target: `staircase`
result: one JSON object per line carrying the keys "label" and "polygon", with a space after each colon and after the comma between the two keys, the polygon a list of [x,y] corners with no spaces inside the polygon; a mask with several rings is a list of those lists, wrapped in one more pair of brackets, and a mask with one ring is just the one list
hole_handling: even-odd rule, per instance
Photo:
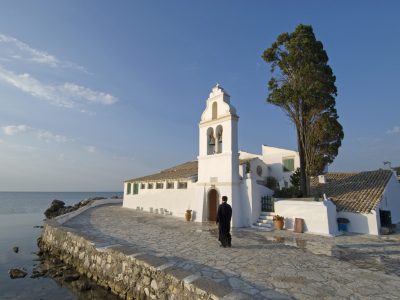
{"label": "staircase", "polygon": [[262,229],[268,231],[273,231],[274,229],[273,216],[276,214],[273,212],[261,212],[259,217],[253,227],[256,228]]}

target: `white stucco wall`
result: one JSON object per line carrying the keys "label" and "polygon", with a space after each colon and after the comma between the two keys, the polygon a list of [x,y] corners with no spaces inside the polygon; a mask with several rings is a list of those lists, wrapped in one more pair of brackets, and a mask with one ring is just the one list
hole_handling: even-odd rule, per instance
{"label": "white stucco wall", "polygon": [[392,223],[395,224],[400,222],[400,184],[397,180],[397,175],[393,174],[388,183],[382,197],[379,208],[383,210],[390,210],[391,212]]}
{"label": "white stucco wall", "polygon": [[262,145],[262,159],[268,166],[268,172],[269,176],[273,176],[281,183],[285,180],[290,186],[290,177],[293,172],[284,172],[282,162],[283,158],[287,158],[294,157],[294,171],[300,166],[299,156],[297,151],[273,147]]}
{"label": "white stucco wall", "polygon": [[181,217],[183,218],[187,209],[192,209],[195,215],[193,220],[202,222],[198,218],[197,213],[201,213],[200,209],[202,209],[195,197],[196,193],[195,192],[196,184],[189,181],[187,189],[177,189],[177,183],[175,182],[175,189],[166,189],[166,183],[163,189],[155,189],[155,182],[154,185],[154,189],[149,189],[141,190],[139,187],[139,193],[135,195],[130,194],[126,195],[126,186],[125,190],[123,202],[123,207],[134,209],[140,208],[148,212],[152,207],[154,214],[157,208],[159,213],[161,208],[166,209],[174,216]]}
{"label": "white stucco wall", "polygon": [[295,218],[300,218],[304,219],[304,231],[306,232],[325,235],[330,235],[334,236],[338,234],[338,228],[336,218],[336,207],[330,200],[324,201],[312,201],[290,200],[284,200],[280,199],[275,202],[275,214],[282,215],[285,219],[285,229],[293,230]]}
{"label": "white stucco wall", "polygon": [[239,205],[240,213],[237,217],[240,218],[238,222],[241,226],[239,227],[248,227],[254,224],[259,217],[261,212],[261,197],[265,196],[269,196],[273,194],[273,191],[257,183],[254,174],[250,173],[242,180],[239,186],[240,190],[240,207]]}
{"label": "white stucco wall", "polygon": [[350,222],[348,225],[348,230],[349,232],[365,234],[377,235],[379,234],[378,223],[378,217],[374,211],[368,214],[356,213],[341,211],[338,213],[338,217],[347,218]]}

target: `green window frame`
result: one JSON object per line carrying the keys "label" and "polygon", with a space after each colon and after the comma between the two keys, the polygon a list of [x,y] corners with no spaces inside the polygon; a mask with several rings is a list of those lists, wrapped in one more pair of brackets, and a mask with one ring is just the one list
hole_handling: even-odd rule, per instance
{"label": "green window frame", "polygon": [[127,183],[127,190],[126,194],[129,194],[127,195],[131,194],[131,183]]}
{"label": "green window frame", "polygon": [[139,186],[139,184],[138,183],[134,183],[133,186],[133,194],[138,194]]}
{"label": "green window frame", "polygon": [[283,168],[283,172],[293,172],[294,170],[294,157],[290,157],[286,158],[283,158],[282,161]]}
{"label": "green window frame", "polygon": [[178,189],[187,189],[187,182],[178,182]]}

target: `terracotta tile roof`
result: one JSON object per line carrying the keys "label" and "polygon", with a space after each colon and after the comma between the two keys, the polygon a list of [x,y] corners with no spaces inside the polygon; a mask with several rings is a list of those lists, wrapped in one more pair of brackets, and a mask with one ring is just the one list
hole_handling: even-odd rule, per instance
{"label": "terracotta tile roof", "polygon": [[[190,161],[161,171],[158,173],[145,176],[131,179],[125,181],[125,182],[152,181],[174,180],[179,179],[187,179],[198,175],[198,161]],[[255,158],[241,159],[239,161],[240,165],[257,158],[253,157]]]}
{"label": "terracotta tile roof", "polygon": [[126,180],[126,182],[151,181],[176,180],[179,179],[188,179],[192,177],[197,176],[198,172],[198,161],[190,161],[161,171],[158,173],[142,177]]}
{"label": "terracotta tile roof", "polygon": [[320,184],[317,177],[312,178],[310,183],[311,187],[311,195],[320,196],[325,193],[328,198],[331,198],[336,205],[338,211],[344,211],[366,213],[375,210],[381,199],[385,188],[393,172],[389,170],[376,170],[357,173],[327,173],[325,176],[326,180],[326,184]]}

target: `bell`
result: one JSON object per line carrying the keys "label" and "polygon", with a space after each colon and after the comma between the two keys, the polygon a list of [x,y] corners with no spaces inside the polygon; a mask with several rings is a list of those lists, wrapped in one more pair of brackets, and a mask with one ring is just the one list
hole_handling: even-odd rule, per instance
{"label": "bell", "polygon": [[209,144],[210,145],[215,145],[215,141],[214,137],[211,137]]}

